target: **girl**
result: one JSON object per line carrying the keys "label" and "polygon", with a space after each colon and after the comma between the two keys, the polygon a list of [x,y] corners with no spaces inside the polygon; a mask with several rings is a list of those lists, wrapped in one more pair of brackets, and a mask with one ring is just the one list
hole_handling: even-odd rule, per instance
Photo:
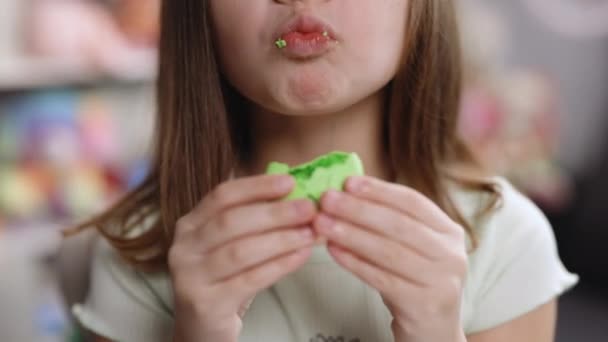
{"label": "girl", "polygon": [[[162,7],[161,61],[158,85],[158,111],[154,167],[146,181],[110,210],[82,226],[96,226],[111,244],[101,243],[96,252],[89,300],[73,309],[80,322],[102,339],[130,341],[279,341],[444,342],[553,341],[557,297],[578,280],[564,269],[557,254],[551,229],[540,211],[502,179],[482,177],[455,133],[460,93],[459,41],[452,1],[434,0],[183,0],[165,1]],[[261,175],[270,160],[297,165],[334,149],[359,153],[368,176],[348,178],[344,192],[326,192],[318,207],[308,200],[280,201],[295,185],[290,177]],[[321,246],[314,244],[319,238],[329,242]]]}

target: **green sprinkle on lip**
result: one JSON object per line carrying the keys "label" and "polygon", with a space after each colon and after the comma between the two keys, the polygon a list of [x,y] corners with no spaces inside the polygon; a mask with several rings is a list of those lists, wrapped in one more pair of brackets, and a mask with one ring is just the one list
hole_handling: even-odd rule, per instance
{"label": "green sprinkle on lip", "polygon": [[282,49],[286,47],[287,47],[287,43],[284,38],[279,38],[275,41],[275,46],[276,44],[277,48]]}

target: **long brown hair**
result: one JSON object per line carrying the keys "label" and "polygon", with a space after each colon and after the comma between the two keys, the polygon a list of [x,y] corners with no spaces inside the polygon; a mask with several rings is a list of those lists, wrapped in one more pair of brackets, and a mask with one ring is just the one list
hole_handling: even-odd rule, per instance
{"label": "long brown hair", "polygon": [[[209,0],[164,0],[162,4],[159,76],[157,82],[157,110],[152,169],[144,182],[107,211],[80,225],[75,231],[95,226],[130,263],[148,269],[165,268],[167,252],[172,242],[175,222],[192,209],[209,191],[227,179],[239,160],[247,155],[247,122],[243,115],[233,115],[246,109],[244,100],[227,83],[221,74],[214,49]],[[465,228],[474,241],[472,224],[464,219],[449,195],[445,179],[447,166],[454,163],[475,163],[456,133],[461,87],[461,72],[460,47],[453,2],[440,0],[412,0],[409,8],[403,61],[399,72],[389,86],[386,99],[385,132],[387,151],[395,174],[408,180],[408,184],[430,198]],[[471,189],[489,193],[496,199],[498,194],[493,184],[484,181],[458,178],[459,183]],[[145,219],[147,230],[137,233]]]}

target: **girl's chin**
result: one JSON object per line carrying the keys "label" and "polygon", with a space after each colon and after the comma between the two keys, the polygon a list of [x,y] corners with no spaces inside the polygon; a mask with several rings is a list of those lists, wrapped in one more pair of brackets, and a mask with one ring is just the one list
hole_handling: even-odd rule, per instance
{"label": "girl's chin", "polygon": [[340,101],[337,97],[333,96],[334,97],[320,99],[315,101],[308,99],[304,101],[300,98],[288,97],[282,101],[278,101],[277,106],[274,107],[275,111],[291,116],[311,116],[330,115],[342,111],[352,105],[352,104],[347,101]]}
{"label": "girl's chin", "polygon": [[260,103],[253,106],[256,106],[263,111],[289,117],[308,117],[330,115],[343,111],[347,107],[338,105],[337,103],[333,104],[309,104],[293,103],[293,102],[276,99],[269,104]]}
{"label": "girl's chin", "polygon": [[286,116],[297,117],[308,117],[317,116],[330,115],[337,112],[336,110],[332,110],[327,108],[315,108],[311,107],[311,108],[298,109],[290,110],[285,110],[278,112],[281,114]]}
{"label": "girl's chin", "polygon": [[287,78],[283,84],[283,92],[288,102],[298,105],[300,107],[321,107],[329,105],[337,95],[335,86],[325,77],[327,76],[319,73],[301,73],[288,78]]}

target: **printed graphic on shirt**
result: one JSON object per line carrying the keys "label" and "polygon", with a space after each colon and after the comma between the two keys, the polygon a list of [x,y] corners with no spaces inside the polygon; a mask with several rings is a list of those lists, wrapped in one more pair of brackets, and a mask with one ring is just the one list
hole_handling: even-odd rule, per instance
{"label": "printed graphic on shirt", "polygon": [[341,336],[336,337],[330,336],[327,337],[320,333],[319,333],[314,337],[310,338],[309,342],[360,342],[362,341],[358,338],[350,339],[346,339],[345,337]]}

